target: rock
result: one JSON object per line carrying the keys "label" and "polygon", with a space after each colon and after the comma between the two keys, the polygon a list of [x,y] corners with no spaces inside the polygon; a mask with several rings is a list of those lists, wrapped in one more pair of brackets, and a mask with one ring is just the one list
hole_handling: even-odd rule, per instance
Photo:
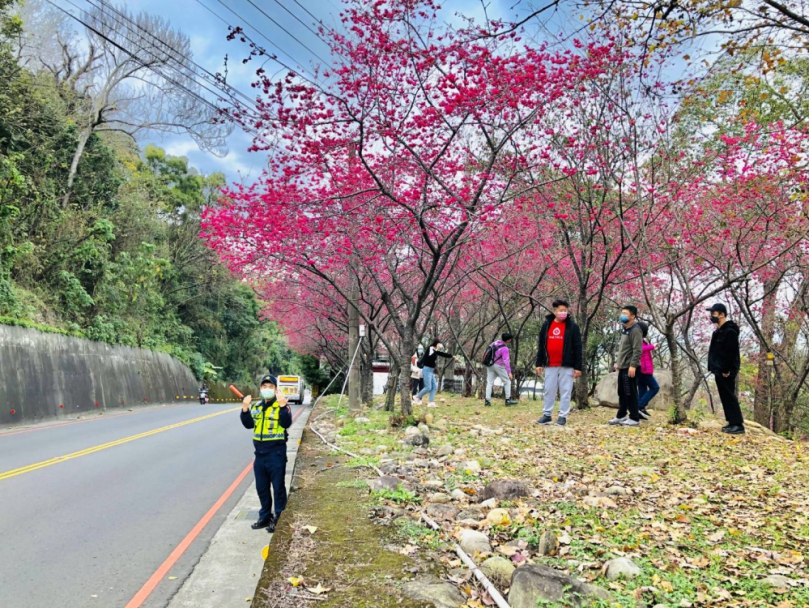
{"label": "rock", "polygon": [[564,573],[542,565],[527,564],[515,570],[512,576],[508,602],[512,608],[535,608],[541,602],[557,605],[580,607],[589,605],[589,599],[596,598],[611,601],[611,596],[607,591],[596,586],[585,583]]}
{"label": "rock", "polygon": [[526,496],[529,494],[528,488],[520,481],[504,480],[495,480],[488,484],[485,488],[482,494],[483,499],[496,498],[502,500],[510,500]]}
{"label": "rock", "polygon": [[412,426],[408,426],[404,431],[405,437],[409,437],[421,434],[420,430],[416,427]]}
{"label": "rock", "polygon": [[634,579],[641,574],[640,568],[633,562],[629,558],[621,557],[609,561],[602,567],[602,572],[608,580],[616,580],[622,577],[628,580]]}
{"label": "rock", "polygon": [[462,471],[472,475],[479,475],[482,471],[480,464],[475,460],[469,460],[461,463],[460,467],[459,467]]}
{"label": "rock", "polygon": [[354,419],[354,423],[363,424],[370,423],[371,421],[369,418],[365,417],[358,417]]}
{"label": "rock", "polygon": [[449,444],[445,444],[439,448],[437,452],[437,456],[441,457],[451,455],[453,452],[453,446]]}
{"label": "rock", "polygon": [[418,601],[430,602],[437,608],[457,608],[465,604],[466,600],[459,590],[451,583],[440,581],[431,578],[412,581],[404,584],[402,590],[408,598]]}
{"label": "rock", "polygon": [[788,589],[796,583],[794,580],[782,575],[770,575],[763,579],[763,583],[768,586],[773,587],[779,589]]}
{"label": "rock", "polygon": [[429,438],[425,435],[419,434],[411,435],[406,438],[405,442],[410,445],[417,446],[425,446],[429,445]]}
{"label": "rock", "polygon": [[475,552],[482,553],[493,551],[488,538],[485,534],[474,530],[465,529],[460,531],[460,539],[459,543],[461,547],[470,557],[474,556]]}
{"label": "rock", "polygon": [[480,511],[476,511],[471,509],[465,509],[458,514],[458,519],[465,520],[467,519],[475,521],[482,519],[485,519],[483,515]]}
{"label": "rock", "polygon": [[620,496],[629,494],[629,490],[620,486],[611,486],[604,491],[607,496]]}
{"label": "rock", "polygon": [[557,538],[553,532],[547,529],[540,538],[538,551],[540,555],[550,556],[554,555],[558,552],[559,544]]}
{"label": "rock", "polygon": [[444,504],[449,503],[451,499],[446,493],[438,492],[432,494],[427,498],[428,502],[440,504]]}
{"label": "rock", "polygon": [[427,515],[437,521],[451,521],[455,519],[459,512],[459,509],[450,505],[437,503],[435,504],[430,504],[426,510]]}
{"label": "rock", "polygon": [[378,505],[380,506],[375,506],[370,509],[369,516],[373,518],[388,518],[393,519],[404,516],[406,513],[404,509],[396,507],[392,507],[385,505]]}
{"label": "rock", "polygon": [[511,561],[502,557],[496,556],[485,560],[480,567],[483,572],[497,587],[501,588],[508,587],[515,568]]}
{"label": "rock", "polygon": [[383,453],[388,451],[389,450],[388,446],[382,445],[377,445],[375,449],[378,453]]}
{"label": "rock", "polygon": [[[660,391],[650,403],[648,408],[654,410],[664,410],[673,403],[673,388],[671,372],[666,370],[655,371],[654,376],[660,386]],[[618,404],[617,381],[618,372],[613,372],[602,377],[599,382],[595,393],[598,404],[602,406],[617,408]]]}
{"label": "rock", "polygon": [[451,578],[462,581],[467,582],[471,579],[473,575],[473,571],[467,568],[460,567],[462,568],[454,568],[449,570],[448,573]]}
{"label": "rock", "polygon": [[402,483],[402,480],[392,476],[387,475],[367,481],[369,487],[371,491],[385,490],[396,491]]}
{"label": "rock", "polygon": [[433,424],[434,420],[434,414],[432,413],[427,413],[424,418],[427,425],[429,425]]}
{"label": "rock", "polygon": [[600,508],[617,508],[617,505],[614,501],[607,497],[591,496],[586,496],[583,500],[584,504],[589,507]]}
{"label": "rock", "polygon": [[494,525],[508,525],[511,521],[509,513],[506,509],[498,508],[490,510],[485,519]]}
{"label": "rock", "polygon": [[492,498],[483,501],[480,503],[480,507],[490,509],[495,508],[498,503],[497,499]]}
{"label": "rock", "polygon": [[444,488],[444,482],[440,480],[436,479],[428,479],[423,485],[428,488],[435,489]]}
{"label": "rock", "polygon": [[467,494],[460,489],[456,488],[456,489],[452,490],[451,495],[451,499],[464,501],[468,500]]}
{"label": "rock", "polygon": [[418,430],[424,435],[429,435],[429,430],[428,425],[424,423],[420,423],[418,426]]}
{"label": "rock", "polygon": [[359,454],[362,455],[374,455],[375,451],[369,448],[363,448],[359,450]]}

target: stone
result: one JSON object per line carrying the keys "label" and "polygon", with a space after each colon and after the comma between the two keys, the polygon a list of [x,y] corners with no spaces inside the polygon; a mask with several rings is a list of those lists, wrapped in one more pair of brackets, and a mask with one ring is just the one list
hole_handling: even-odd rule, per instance
{"label": "stone", "polygon": [[[667,370],[656,370],[654,376],[660,386],[660,391],[649,404],[648,409],[657,410],[664,410],[673,404],[673,388],[671,372]],[[606,375],[601,378],[597,386],[595,393],[597,402],[601,406],[618,408],[617,378],[618,376],[617,371]]]}
{"label": "stone", "polygon": [[428,502],[435,503],[444,504],[449,503],[451,499],[449,495],[441,492],[437,492],[432,494],[427,498]]}
{"label": "stone", "polygon": [[453,452],[453,446],[449,444],[445,444],[439,448],[437,452],[437,456],[441,457],[451,455]]}
{"label": "stone", "polygon": [[491,552],[492,548],[488,538],[485,534],[474,530],[464,529],[460,531],[460,539],[459,544],[464,551],[472,558],[476,552],[479,553]]}
{"label": "stone", "polygon": [[617,508],[617,505],[614,501],[607,497],[593,496],[586,496],[583,500],[584,504],[589,507],[600,508]]}
{"label": "stone", "polygon": [[782,575],[770,575],[763,579],[763,583],[768,586],[773,587],[779,589],[788,589],[796,583],[794,580]]}
{"label": "stone", "polygon": [[374,455],[375,451],[369,448],[363,448],[359,450],[359,454],[362,455]]}
{"label": "stone", "polygon": [[427,425],[429,425],[433,424],[434,420],[434,414],[429,412],[425,415],[424,419]]}
{"label": "stone", "polygon": [[581,581],[564,573],[545,566],[533,564],[527,564],[515,570],[512,576],[508,601],[512,608],[535,608],[541,602],[548,603],[552,605],[564,605],[578,608],[589,605],[589,600],[593,598],[611,601],[612,597],[607,591],[601,588]]}
{"label": "stone", "polygon": [[418,430],[424,435],[429,435],[429,430],[428,425],[424,423],[420,423],[418,426]]}
{"label": "stone", "polygon": [[496,498],[500,500],[511,500],[526,496],[529,494],[528,488],[521,481],[505,480],[495,480],[488,484],[485,488],[482,494],[482,499]]}
{"label": "stone", "polygon": [[425,446],[429,445],[429,437],[421,434],[413,435],[407,437],[405,441],[407,444],[415,446]]}
{"label": "stone", "polygon": [[492,582],[496,587],[501,588],[508,587],[515,568],[511,561],[499,556],[495,556],[484,561],[480,567],[483,572]]}
{"label": "stone", "polygon": [[461,463],[460,468],[462,472],[466,472],[473,475],[478,475],[483,471],[478,461],[474,460],[470,460]]}
{"label": "stone", "polygon": [[435,503],[436,504],[431,504],[425,509],[428,516],[437,521],[451,521],[455,519],[459,513],[459,509],[450,505]]}
{"label": "stone", "polygon": [[604,491],[607,496],[620,496],[629,494],[629,490],[623,487],[619,486],[611,486]]}
{"label": "stone", "polygon": [[436,479],[428,479],[423,485],[428,488],[435,489],[439,489],[444,487],[444,482],[440,480]]}
{"label": "stone", "polygon": [[546,530],[540,538],[538,550],[540,555],[549,556],[555,555],[558,552],[559,544],[557,537],[552,531]]}
{"label": "stone", "polygon": [[479,511],[472,510],[467,508],[459,513],[457,517],[464,520],[468,519],[476,521],[482,519],[484,519],[484,515]]}
{"label": "stone", "polygon": [[367,480],[368,485],[371,491],[387,490],[396,491],[402,483],[402,480],[396,477],[385,475],[375,479]]}
{"label": "stone", "polygon": [[382,445],[377,445],[375,449],[378,453],[384,453],[388,451],[389,450],[388,446]]}
{"label": "stone", "polygon": [[486,517],[487,521],[494,525],[508,525],[511,521],[509,513],[506,509],[498,508],[490,510]]}
{"label": "stone", "polygon": [[369,418],[365,417],[358,417],[354,419],[355,423],[362,424],[370,423],[371,421]]}
{"label": "stone", "polygon": [[633,562],[629,558],[621,557],[608,561],[603,567],[602,572],[608,580],[613,581],[623,577],[627,580],[634,579],[641,574],[640,568]]}
{"label": "stone", "polygon": [[406,583],[402,586],[403,593],[410,599],[431,603],[437,608],[458,608],[466,603],[466,599],[458,589],[450,583],[437,580],[437,579],[430,578],[426,579],[417,580]]}
{"label": "stone", "polygon": [[468,495],[460,489],[457,488],[453,490],[450,495],[453,500],[465,501],[468,500]]}
{"label": "stone", "polygon": [[405,437],[410,437],[415,436],[421,434],[421,431],[416,427],[412,426],[408,426],[404,431]]}
{"label": "stone", "polygon": [[491,498],[481,502],[480,505],[481,508],[486,508],[490,509],[495,508],[498,503],[497,499],[493,498]]}

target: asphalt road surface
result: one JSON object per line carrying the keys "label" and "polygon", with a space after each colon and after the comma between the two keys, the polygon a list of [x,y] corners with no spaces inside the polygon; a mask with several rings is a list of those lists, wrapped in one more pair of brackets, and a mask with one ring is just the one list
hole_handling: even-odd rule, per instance
{"label": "asphalt road surface", "polygon": [[[252,472],[242,475],[253,460],[251,434],[239,423],[239,404],[180,405],[143,409],[72,422],[0,432],[0,605],[4,608],[125,608],[165,606],[190,573],[220,525],[253,479]],[[141,589],[149,581],[158,581],[152,590]],[[292,406],[294,416],[302,406]]]}

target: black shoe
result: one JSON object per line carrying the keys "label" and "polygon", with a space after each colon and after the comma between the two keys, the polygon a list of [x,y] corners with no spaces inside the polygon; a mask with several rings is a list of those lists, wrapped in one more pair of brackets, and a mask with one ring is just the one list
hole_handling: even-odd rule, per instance
{"label": "black shoe", "polygon": [[743,426],[733,425],[735,426],[730,426],[722,429],[722,432],[729,434],[736,435],[745,434],[745,429]]}
{"label": "black shoe", "polygon": [[537,422],[537,424],[543,425],[547,425],[552,423],[553,421],[552,417],[547,415],[543,415]]}
{"label": "black shoe", "polygon": [[268,524],[267,528],[267,532],[269,533],[273,533],[275,532],[277,520],[273,520]]}
{"label": "black shoe", "polygon": [[557,425],[561,426],[565,426],[566,424],[566,418],[564,417],[558,417],[556,423]]}
{"label": "black shoe", "polygon": [[485,406],[487,407],[491,407],[491,403],[487,398],[484,403]]}
{"label": "black shoe", "polygon": [[645,420],[650,420],[652,416],[648,413],[646,409],[640,409],[639,412],[640,417],[644,419]]}
{"label": "black shoe", "polygon": [[732,425],[731,425],[726,425],[722,427],[721,431],[724,432],[728,432],[726,431],[732,427]]}
{"label": "black shoe", "polygon": [[519,402],[515,400],[510,399],[506,399],[505,404],[506,406],[510,406],[517,405]]}
{"label": "black shoe", "polygon": [[251,528],[255,530],[266,528],[273,523],[272,517],[268,519],[262,520],[257,521],[251,525]]}

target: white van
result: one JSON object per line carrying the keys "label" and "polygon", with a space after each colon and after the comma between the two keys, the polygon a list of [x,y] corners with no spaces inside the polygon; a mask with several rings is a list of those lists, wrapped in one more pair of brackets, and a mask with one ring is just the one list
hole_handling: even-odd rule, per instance
{"label": "white van", "polygon": [[291,403],[296,404],[302,404],[304,399],[305,385],[302,377],[298,376],[284,375],[278,376],[278,392]]}

